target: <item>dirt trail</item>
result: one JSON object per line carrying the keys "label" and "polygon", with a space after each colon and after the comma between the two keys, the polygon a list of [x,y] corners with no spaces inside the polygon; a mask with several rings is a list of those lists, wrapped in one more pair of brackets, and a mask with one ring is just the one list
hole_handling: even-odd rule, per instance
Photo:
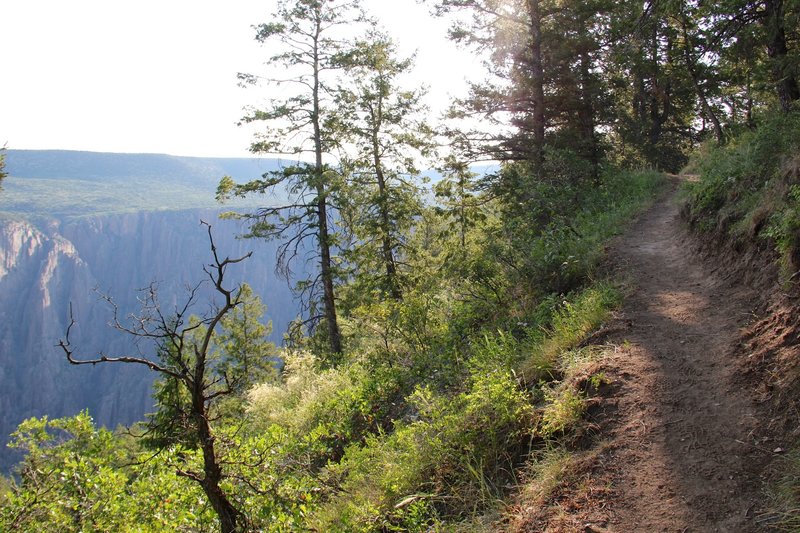
{"label": "dirt trail", "polygon": [[715,268],[690,253],[674,193],[667,195],[643,216],[611,250],[621,270],[634,284],[620,318],[625,331],[608,340],[619,347],[610,358],[607,371],[616,384],[616,391],[605,407],[599,422],[611,451],[604,461],[612,495],[603,505],[604,523],[596,528],[587,525],[586,531],[647,532],[743,532],[768,531],[759,517],[763,499],[761,473],[773,450],[770,442],[757,437],[757,407],[750,392],[734,385],[737,365],[731,359],[742,326],[752,319],[753,294],[714,275]]}

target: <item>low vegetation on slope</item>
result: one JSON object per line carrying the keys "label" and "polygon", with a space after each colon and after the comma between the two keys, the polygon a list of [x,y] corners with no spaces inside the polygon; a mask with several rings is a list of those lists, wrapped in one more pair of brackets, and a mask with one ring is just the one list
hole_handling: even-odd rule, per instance
{"label": "low vegetation on slope", "polygon": [[[559,453],[534,453],[574,439],[571,428],[586,407],[585,395],[603,379],[577,370],[592,353],[580,346],[618,300],[614,288],[595,279],[605,240],[659,188],[659,175],[611,173],[608,167],[678,169],[696,143],[748,122],[755,110],[776,107],[788,114],[800,98],[794,37],[800,18],[794,2],[590,2],[530,0],[523,2],[428,0],[432,12],[452,22],[450,37],[486,58],[487,76],[454,102],[441,129],[430,123],[421,87],[406,86],[414,59],[398,56],[399,47],[362,12],[358,1],[285,0],[253,30],[267,54],[264,71],[239,74],[239,82],[255,88],[282,82],[288,90],[245,111],[242,122],[257,126],[252,152],[313,160],[249,175],[245,184],[223,176],[216,191],[220,200],[259,198],[255,212],[244,214],[251,237],[284,238],[280,266],[287,272],[292,258],[319,264],[319,272],[299,283],[316,327],[292,336],[284,373],[255,387],[246,387],[249,351],[230,339],[256,331],[249,313],[233,331],[214,331],[219,322],[207,319],[203,346],[196,345],[199,322],[152,312],[162,329],[138,332],[165,340],[150,365],[170,377],[159,389],[159,412],[142,429],[158,439],[133,440],[94,428],[87,416],[55,421],[29,420],[16,433],[16,445],[28,453],[0,511],[0,529],[195,531],[211,530],[424,531],[435,529],[475,529],[496,519],[498,503],[520,482],[519,473],[557,471]],[[770,149],[795,143],[796,119],[771,120],[745,140],[710,153],[689,211],[698,226],[738,236],[764,235],[779,248],[789,279],[797,262],[798,193],[790,159],[769,158]],[[416,180],[420,158],[443,171],[434,208]],[[505,161],[502,171],[479,182],[467,166],[474,161]],[[541,456],[555,457],[550,468],[527,464]],[[217,284],[230,309],[234,289]],[[42,190],[35,185],[18,200],[23,204]],[[215,258],[219,273],[237,265]],[[275,190],[287,203],[268,203]],[[182,201],[179,189],[167,196]]]}
{"label": "low vegetation on slope", "polygon": [[[239,524],[258,530],[374,531],[491,530],[502,517],[503,502],[535,468],[539,457],[553,457],[556,449],[575,440],[575,428],[587,405],[587,395],[604,379],[582,371],[596,354],[581,343],[603,323],[620,298],[613,286],[595,277],[605,243],[632,215],[650,201],[663,182],[657,173],[616,173],[574,189],[540,182],[522,210],[507,213],[496,199],[472,205],[469,224],[446,209],[426,209],[414,233],[413,284],[407,285],[402,299],[365,299],[362,293],[343,293],[342,310],[345,351],[337,365],[330,365],[313,336],[286,350],[283,374],[243,391],[211,410],[225,476],[221,488],[242,514]],[[155,531],[211,531],[219,526],[192,473],[203,469],[199,445],[184,433],[165,435],[153,431],[158,414],[142,430],[151,430],[144,440],[94,427],[86,413],[66,420],[32,419],[21,425],[13,444],[28,453],[0,506],[0,529]],[[495,179],[525,179],[525,165],[508,165]],[[169,381],[158,388],[162,411],[171,405]],[[521,211],[538,226],[515,218]],[[225,335],[214,342],[228,347]]]}
{"label": "low vegetation on slope", "polygon": [[785,277],[790,278],[800,271],[800,118],[797,114],[781,114],[766,116],[756,128],[743,131],[724,146],[707,145],[697,156],[690,171],[700,174],[700,180],[690,186],[687,213],[690,222],[701,232],[715,231],[740,249],[748,245],[770,248],[777,252]]}

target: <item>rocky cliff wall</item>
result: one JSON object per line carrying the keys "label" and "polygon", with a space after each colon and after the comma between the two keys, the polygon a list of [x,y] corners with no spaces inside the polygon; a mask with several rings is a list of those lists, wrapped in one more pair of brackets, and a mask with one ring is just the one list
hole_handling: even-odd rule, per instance
{"label": "rocky cliff wall", "polygon": [[[186,300],[186,288],[205,278],[202,268],[211,258],[207,234],[200,220],[212,223],[219,253],[223,256],[238,257],[253,249],[253,258],[230,268],[230,283],[248,282],[268,307],[266,318],[273,321],[273,339],[279,344],[283,330],[299,311],[286,282],[275,278],[275,243],[235,238],[243,231],[235,222],[218,220],[214,210],[143,212],[66,220],[40,218],[36,221],[0,219],[0,446],[0,468],[6,471],[15,458],[5,447],[6,438],[26,417],[47,415],[52,417],[67,416],[87,408],[96,421],[110,427],[139,421],[152,407],[150,388],[153,376],[148,370],[129,365],[70,366],[56,345],[68,325],[70,303],[76,320],[75,343],[88,355],[100,350],[106,353],[152,353],[152,346],[132,344],[132,340],[107,325],[112,316],[110,306],[98,297],[98,291],[113,297],[123,317],[138,309],[138,290],[157,282],[160,302],[167,310]],[[199,314],[206,310],[205,301],[210,291],[202,297],[193,312]]]}

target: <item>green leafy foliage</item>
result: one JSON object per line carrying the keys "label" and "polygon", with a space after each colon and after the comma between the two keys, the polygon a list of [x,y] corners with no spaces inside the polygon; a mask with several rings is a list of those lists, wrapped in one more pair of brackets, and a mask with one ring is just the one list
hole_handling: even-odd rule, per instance
{"label": "green leafy foliage", "polygon": [[494,240],[494,248],[505,247],[496,251],[515,272],[508,274],[526,285],[526,293],[537,299],[549,293],[567,293],[578,287],[587,277],[591,277],[602,255],[602,244],[620,230],[622,222],[630,217],[638,206],[647,201],[657,184],[662,183],[660,175],[654,172],[623,173],[609,173],[598,187],[564,185],[562,181],[525,183],[525,167],[509,166],[498,178],[501,192],[510,187],[517,191],[523,182],[528,193],[522,198],[510,198],[512,210],[503,214],[504,224],[500,229],[512,237],[509,241]]}
{"label": "green leafy foliage", "polygon": [[[601,325],[620,298],[612,286],[575,287],[574,295],[546,296],[529,309],[530,301],[508,299],[520,281],[516,269],[494,268],[491,274],[475,275],[482,254],[492,254],[496,248],[476,247],[449,254],[449,238],[458,247],[460,234],[433,232],[445,239],[426,249],[425,264],[443,265],[401,301],[377,302],[355,309],[348,325],[353,350],[350,366],[318,372],[314,359],[306,355],[288,363],[284,385],[257,388],[251,395],[251,416],[289,429],[302,442],[303,458],[330,496],[319,501],[308,521],[314,529],[339,531],[423,530],[467,519],[492,507],[514,481],[514,473],[537,439],[560,438],[574,429],[585,407],[583,392],[564,379],[577,357],[572,352],[584,338]],[[620,224],[652,196],[662,182],[656,174],[608,177],[610,191],[597,196],[581,190],[588,203],[607,198],[596,210],[587,212],[579,227],[589,227],[589,213],[609,212],[597,233],[587,231],[578,249],[602,248],[603,240],[619,231]],[[465,242],[484,242],[485,234],[504,222],[484,216],[484,224],[470,231]],[[476,296],[491,282],[500,299],[493,305]],[[446,227],[449,215],[441,210],[439,228]],[[465,258],[459,268],[448,264],[456,257]],[[419,231],[420,242],[426,242],[426,231]],[[477,310],[491,309],[488,317]]]}
{"label": "green leafy foliage", "polygon": [[[278,376],[272,368],[273,347],[264,340],[269,327],[258,322],[264,307],[243,287],[234,295],[239,304],[223,317],[206,353],[208,398],[219,386],[232,393],[207,405],[217,458],[224,469],[219,485],[242,516],[236,522],[253,530],[424,531],[470,520],[495,508],[517,482],[516,476],[532,452],[569,438],[579,428],[587,394],[571,375],[584,354],[578,345],[605,321],[620,297],[612,285],[592,281],[606,239],[618,232],[625,220],[657,193],[661,180],[654,174],[608,174],[600,188],[585,182],[564,190],[541,182],[527,221],[501,199],[476,190],[470,202],[470,223],[453,231],[453,210],[426,207],[407,238],[419,252],[408,257],[410,277],[402,299],[384,298],[378,293],[359,296],[342,321],[348,347],[343,364],[331,366],[325,356],[298,347],[280,352],[286,365]],[[145,440],[94,428],[86,413],[74,419],[27,421],[14,438],[28,454],[0,509],[3,525],[35,523],[42,530],[73,528],[130,531],[212,530],[220,527],[217,517],[193,475],[203,471],[204,456],[186,385],[167,376],[157,384],[158,411],[145,426]],[[159,363],[175,369],[196,363],[187,351],[165,345]],[[189,319],[182,341],[185,348],[205,338],[204,323]],[[518,167],[503,170],[520,183],[535,183]]]}
{"label": "green leafy foliage", "polygon": [[788,275],[800,268],[800,222],[797,217],[800,198],[798,192],[798,156],[800,132],[800,120],[796,115],[766,115],[757,129],[745,132],[723,147],[708,147],[698,155],[694,167],[700,176],[699,181],[688,186],[688,197],[685,212],[690,221],[699,231],[716,232],[740,247],[766,239],[772,242]]}
{"label": "green leafy foliage", "polygon": [[529,398],[509,372],[496,371],[487,375],[475,377],[467,390],[451,398],[425,387],[418,388],[409,398],[416,411],[413,420],[398,426],[391,435],[370,437],[364,444],[349,447],[341,462],[330,470],[338,479],[343,494],[321,508],[317,518],[322,529],[376,531],[387,527],[402,530],[429,526],[440,518],[451,518],[468,514],[475,504],[484,505],[496,498],[501,491],[496,485],[510,473],[532,425],[533,409]]}
{"label": "green leafy foliage", "polygon": [[475,179],[477,175],[470,170],[469,165],[450,156],[445,161],[441,169],[442,179],[435,184],[434,192],[439,204],[437,212],[440,216],[444,215],[449,221],[446,231],[458,235],[462,249],[466,248],[466,237],[470,230],[486,218],[481,208],[480,200],[477,196]]}
{"label": "green leafy foliage", "polygon": [[[3,521],[8,529],[33,529],[37,523],[48,524],[54,529],[75,526],[94,530],[113,529],[120,524],[114,505],[116,495],[123,492],[127,477],[113,468],[116,457],[111,433],[105,430],[96,431],[87,412],[74,417],[49,421],[45,419],[27,419],[12,436],[11,446],[26,451],[26,458],[20,468],[21,485],[13,490],[9,506],[3,510]],[[46,495],[48,505],[35,505]],[[59,498],[52,498],[49,493],[57,490]]]}
{"label": "green leafy foliage", "polygon": [[212,516],[198,489],[185,479],[177,478],[166,465],[165,458],[141,455],[136,444],[123,434],[115,435],[107,430],[96,428],[86,412],[71,417],[51,420],[46,418],[25,420],[13,436],[11,446],[24,450],[27,455],[18,468],[18,481],[13,484],[0,512],[0,528],[9,531],[168,531],[191,528],[201,531],[209,531],[213,523]]}
{"label": "green leafy foliage", "polygon": [[790,269],[800,270],[800,185],[792,183],[782,208],[771,217],[770,224],[764,234],[774,241],[780,254],[785,268],[788,274]]}

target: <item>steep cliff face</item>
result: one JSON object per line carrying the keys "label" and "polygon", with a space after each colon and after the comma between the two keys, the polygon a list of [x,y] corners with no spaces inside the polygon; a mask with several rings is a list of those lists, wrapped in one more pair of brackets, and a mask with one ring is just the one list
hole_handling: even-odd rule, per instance
{"label": "steep cliff face", "polygon": [[[235,238],[242,230],[235,222],[218,220],[216,211],[192,210],[131,213],[65,220],[53,218],[32,220],[0,219],[0,414],[0,468],[6,470],[15,458],[5,448],[6,437],[24,419],[31,416],[66,416],[87,408],[98,423],[112,427],[141,420],[151,408],[150,387],[154,376],[146,369],[128,365],[70,366],[56,345],[68,325],[70,304],[77,323],[73,341],[87,356],[101,350],[108,354],[152,353],[152,346],[132,343],[132,339],[107,326],[112,317],[110,305],[98,297],[98,292],[113,297],[123,318],[139,308],[138,290],[156,282],[162,306],[168,311],[186,300],[188,288],[206,278],[202,268],[211,258],[206,229],[199,224],[201,219],[212,223],[219,253],[223,256],[241,256],[253,249],[253,258],[230,269],[230,283],[248,282],[268,307],[266,318],[273,321],[273,339],[279,342],[288,322],[297,316],[297,306],[285,281],[276,279],[274,272],[275,244]],[[211,290],[202,292],[193,313],[204,313]]]}

